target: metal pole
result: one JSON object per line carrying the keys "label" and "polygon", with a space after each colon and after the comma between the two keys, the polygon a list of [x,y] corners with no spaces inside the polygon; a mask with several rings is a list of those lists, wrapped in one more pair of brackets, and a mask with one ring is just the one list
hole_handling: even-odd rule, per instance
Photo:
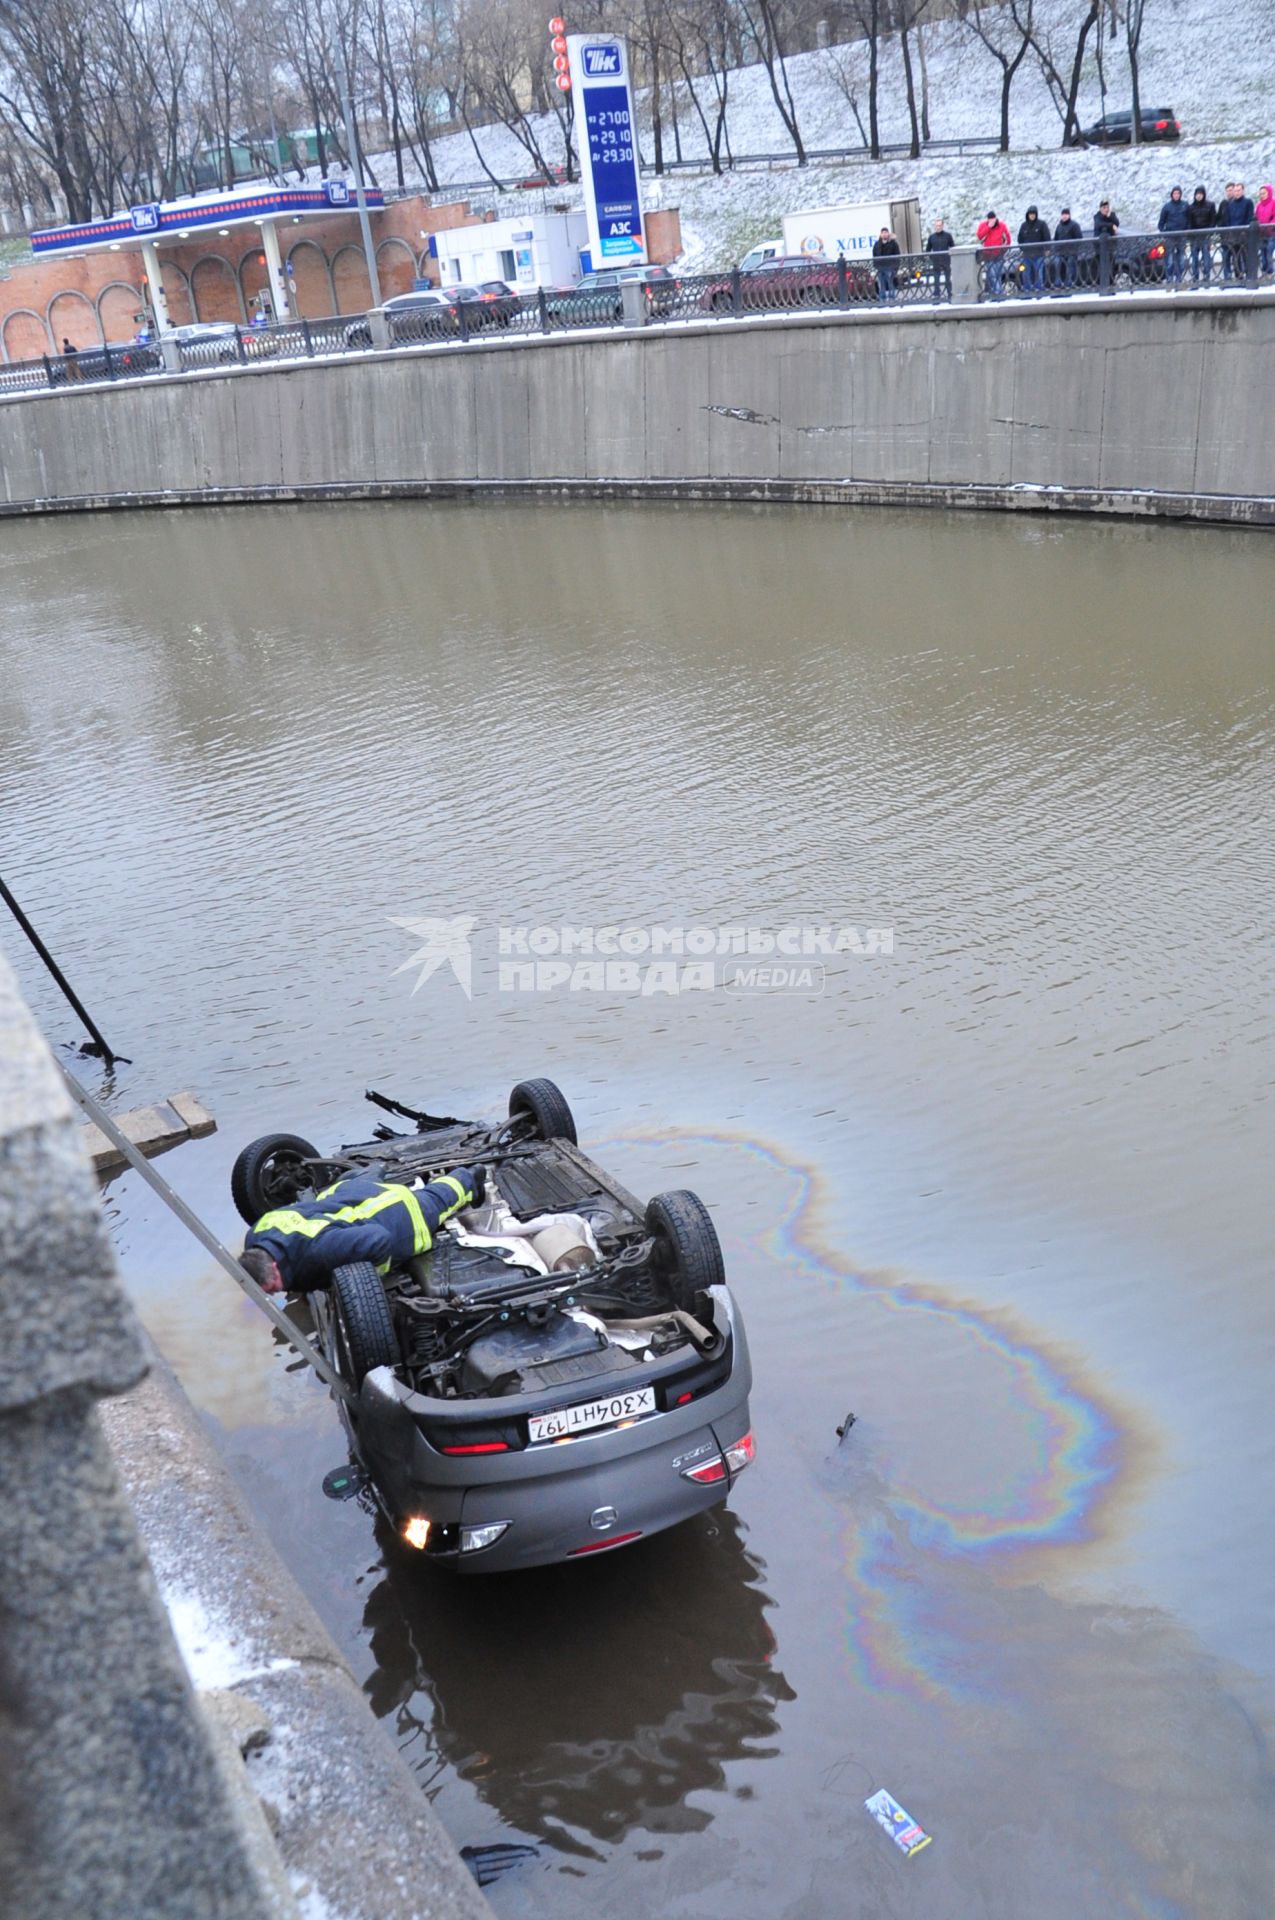
{"label": "metal pole", "polygon": [[212,1232],[126,1137],[100,1103],[82,1087],[61,1061],[54,1059],[74,1101],[107,1137],[246,1294],[258,1305],[285,1339],[316,1372],[340,1399],[352,1402],[355,1396],[326,1359],[281,1311]]}
{"label": "metal pole", "polygon": [[91,1049],[103,1058],[109,1071],[119,1059],[129,1064],[126,1057],[118,1056],[110,1047],[80,1001],[52,955],[4,881],[0,877],[0,895],[80,1020],[91,1035],[94,1044]]}
{"label": "metal pole", "polygon": [[340,49],[341,57],[342,102],[350,144],[350,156],[354,167],[356,199],[372,297],[372,306],[377,309],[383,305],[364,187],[361,146],[351,103],[351,92],[348,62],[343,44]]}

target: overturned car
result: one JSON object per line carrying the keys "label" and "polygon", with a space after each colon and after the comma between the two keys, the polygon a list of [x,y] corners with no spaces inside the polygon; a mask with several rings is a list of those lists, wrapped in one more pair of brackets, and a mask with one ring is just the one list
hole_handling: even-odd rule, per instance
{"label": "overturned car", "polygon": [[312,1198],[346,1175],[363,1174],[410,1187],[430,1182],[458,1164],[485,1169],[485,1197],[438,1230],[427,1253],[383,1274],[366,1262],[336,1267],[328,1286],[307,1295],[322,1348],[352,1393],[340,1406],[353,1449],[382,1508],[402,1538],[430,1560],[465,1571],[504,1570],[591,1556],[638,1540],[723,1502],[754,1452],[748,1403],[752,1372],[741,1317],[727,1287],[718,1235],[702,1202],[688,1190],[659,1194],[645,1206],[580,1151],[570,1107],[553,1082],[536,1078],[513,1088],[506,1120],[489,1124],[429,1115],[372,1092],[367,1097],[383,1110],[416,1123],[406,1134],[380,1124],[372,1140],[325,1156],[298,1135],[270,1134],[246,1147],[234,1164],[231,1193],[246,1222]]}

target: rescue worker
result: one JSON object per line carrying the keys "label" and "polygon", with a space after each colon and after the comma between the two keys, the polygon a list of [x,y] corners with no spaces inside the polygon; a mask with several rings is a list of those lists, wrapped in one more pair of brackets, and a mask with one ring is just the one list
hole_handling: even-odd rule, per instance
{"label": "rescue worker", "polygon": [[485,1168],[459,1168],[422,1187],[413,1188],[364,1174],[347,1175],[312,1198],[263,1214],[246,1237],[241,1263],[267,1294],[325,1289],[335,1267],[369,1261],[383,1274],[428,1251],[439,1228],[461,1210],[480,1203],[485,1191]]}

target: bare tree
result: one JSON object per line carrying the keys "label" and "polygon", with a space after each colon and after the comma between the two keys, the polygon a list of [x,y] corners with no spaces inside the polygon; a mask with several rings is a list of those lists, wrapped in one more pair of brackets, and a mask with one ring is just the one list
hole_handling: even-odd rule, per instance
{"label": "bare tree", "polygon": [[1140,44],[1144,19],[1146,0],[1126,0],[1125,19],[1126,42],[1130,70],[1132,118],[1131,127],[1131,142],[1136,145],[1142,142],[1140,91]]}
{"label": "bare tree", "polygon": [[976,0],[964,20],[967,30],[994,56],[1001,70],[999,146],[1001,152],[1008,152],[1010,147],[1010,105],[1013,82],[1033,41],[1034,0],[1009,0],[1008,5],[991,7]]}
{"label": "bare tree", "polygon": [[774,103],[793,145],[798,165],[806,165],[806,153],[786,63],[786,24],[775,0],[739,0],[740,13],[747,25],[752,44],[766,70]]}
{"label": "bare tree", "polygon": [[859,52],[859,42],[829,50],[830,66],[834,79],[850,110],[858,132],[861,145],[866,149],[869,144],[868,133],[864,126],[861,109],[862,89],[864,78]]}
{"label": "bare tree", "polygon": [[850,0],[850,13],[859,26],[868,51],[868,144],[872,159],[881,158],[879,101],[880,89],[880,44],[883,26],[882,0]]}
{"label": "bare tree", "polygon": [[65,201],[68,217],[72,222],[92,219],[100,183],[89,125],[91,85],[90,52],[93,23],[73,0],[54,0],[35,8],[21,0],[0,0],[0,105],[11,127],[50,170]]}
{"label": "bare tree", "polygon": [[1033,35],[1032,43],[1049,90],[1062,121],[1061,144],[1065,147],[1075,142],[1079,135],[1077,104],[1088,38],[1099,18],[1100,0],[1082,0],[1082,10],[1078,19],[1071,61],[1069,78],[1064,78],[1053,52],[1049,35],[1038,30]]}

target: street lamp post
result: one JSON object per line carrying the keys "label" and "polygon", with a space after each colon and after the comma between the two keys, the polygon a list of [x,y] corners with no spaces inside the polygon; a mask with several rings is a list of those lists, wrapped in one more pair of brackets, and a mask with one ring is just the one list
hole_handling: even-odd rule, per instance
{"label": "street lamp post", "polygon": [[342,102],[350,143],[350,155],[354,168],[356,198],[373,306],[378,309],[382,305],[381,292],[364,186],[361,146],[352,108],[349,66],[343,45],[341,49],[341,78],[343,90]]}

